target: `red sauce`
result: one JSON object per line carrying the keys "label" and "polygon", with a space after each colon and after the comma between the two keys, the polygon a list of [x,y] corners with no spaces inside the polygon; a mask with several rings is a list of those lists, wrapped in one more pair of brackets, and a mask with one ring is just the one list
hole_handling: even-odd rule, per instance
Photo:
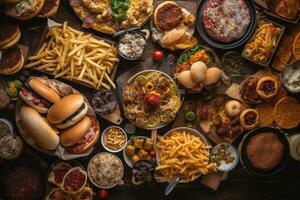
{"label": "red sauce", "polygon": [[87,178],[85,174],[78,169],[71,171],[66,177],[64,183],[64,188],[70,191],[75,191],[73,192],[80,190],[83,185],[85,182],[86,178]]}
{"label": "red sauce", "polygon": [[68,166],[60,166],[62,167],[53,170],[54,174],[54,178],[56,183],[61,184],[63,181],[63,179],[65,175],[70,169],[70,167]]}

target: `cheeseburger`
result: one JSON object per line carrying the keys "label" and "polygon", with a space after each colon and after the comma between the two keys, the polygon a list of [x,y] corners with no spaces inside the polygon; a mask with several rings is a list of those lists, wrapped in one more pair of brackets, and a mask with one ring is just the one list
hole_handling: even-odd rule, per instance
{"label": "cheeseburger", "polygon": [[24,84],[19,93],[22,99],[30,106],[36,110],[40,113],[47,113],[48,109],[52,106],[51,105],[60,100],[60,97],[58,93],[53,89],[45,83],[40,80],[36,79],[31,79],[26,83]]}
{"label": "cheeseburger", "polygon": [[58,133],[55,129],[51,127],[47,121],[35,110],[32,108],[25,105],[21,108],[20,112],[21,122],[21,128],[19,129],[22,133],[22,131],[31,138],[32,138],[37,145],[44,149],[49,150],[55,150],[59,144],[59,136],[56,134]]}
{"label": "cheeseburger", "polygon": [[53,124],[60,129],[64,129],[69,127],[75,124],[81,120],[87,113],[88,109],[88,106],[85,101],[84,97],[80,94],[72,94],[62,98],[62,99],[54,104],[49,110],[47,116],[49,122]]}
{"label": "cheeseburger", "polygon": [[27,20],[32,18],[36,16],[41,10],[44,4],[44,0],[21,0],[13,4],[8,4],[5,9],[5,13],[10,16],[21,20]]}
{"label": "cheeseburger", "polygon": [[38,17],[49,17],[55,15],[58,9],[60,2],[60,0],[44,0],[44,5],[38,15]]}
{"label": "cheeseburger", "polygon": [[24,63],[24,58],[22,50],[17,46],[14,47],[4,52],[1,59],[0,60],[0,74],[9,75],[16,73],[23,67]]}
{"label": "cheeseburger", "polygon": [[76,124],[69,128],[62,131],[60,135],[60,141],[62,145],[62,146],[67,147],[68,150],[73,153],[83,153],[87,151],[94,146],[94,145],[97,141],[99,136],[99,126],[97,121],[95,117],[90,117],[86,116]]}
{"label": "cheeseburger", "polygon": [[18,25],[13,23],[1,23],[0,26],[0,48],[3,49],[8,49],[15,45],[19,41],[21,37],[21,33]]}

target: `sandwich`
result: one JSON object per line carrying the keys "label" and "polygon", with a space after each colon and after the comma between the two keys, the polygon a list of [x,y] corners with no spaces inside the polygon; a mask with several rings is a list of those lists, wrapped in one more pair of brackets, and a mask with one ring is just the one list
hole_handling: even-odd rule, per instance
{"label": "sandwich", "polygon": [[77,123],[69,128],[62,131],[60,135],[60,141],[62,145],[63,146],[67,148],[71,153],[83,153],[87,151],[93,147],[98,140],[99,136],[99,126],[97,121],[96,118],[85,116],[82,120]]}
{"label": "sandwich", "polygon": [[13,23],[1,23],[0,26],[0,47],[3,51],[3,49],[8,49],[12,47],[17,43],[18,43],[21,37],[21,33],[18,25]]}
{"label": "sandwich", "polygon": [[195,37],[193,37],[194,30],[195,18],[192,14],[185,9],[180,7],[178,4],[172,1],[165,1],[157,6],[154,12],[153,17],[154,28],[153,35],[154,40],[159,41],[162,47],[167,48],[171,50],[184,49],[190,48],[196,45],[197,41]]}
{"label": "sandwich", "polygon": [[68,128],[69,127],[77,123],[78,122],[87,114],[88,110],[88,106],[84,98],[81,94],[72,94],[62,98],[61,100],[57,102],[50,108],[48,112],[47,117],[50,123],[54,124],[57,128],[62,129]]}
{"label": "sandwich", "polygon": [[38,15],[38,17],[49,17],[55,15],[57,11],[60,4],[60,0],[44,0],[44,5]]}
{"label": "sandwich", "polygon": [[16,18],[20,20],[27,20],[32,18],[36,16],[41,10],[44,4],[44,0],[20,0],[19,2],[12,4],[10,4],[6,5],[5,9],[5,13],[10,16]]}
{"label": "sandwich", "polygon": [[40,113],[47,113],[48,110],[51,106],[53,104],[60,100],[60,97],[58,93],[52,88],[46,84],[47,83],[37,79],[30,79],[29,81],[24,84],[19,93],[21,98],[30,106],[36,110]]}
{"label": "sandwich", "polygon": [[50,126],[46,119],[43,118],[37,111],[32,108],[28,106],[24,105],[21,109],[20,112],[21,122],[21,126],[20,130],[22,133],[22,131],[31,138],[32,138],[37,145],[44,149],[49,150],[54,150],[58,147],[59,143],[59,138],[57,130]]}
{"label": "sandwich", "polygon": [[1,59],[0,60],[0,74],[9,75],[16,73],[23,67],[24,63],[24,58],[22,50],[17,46],[14,47],[4,52]]}

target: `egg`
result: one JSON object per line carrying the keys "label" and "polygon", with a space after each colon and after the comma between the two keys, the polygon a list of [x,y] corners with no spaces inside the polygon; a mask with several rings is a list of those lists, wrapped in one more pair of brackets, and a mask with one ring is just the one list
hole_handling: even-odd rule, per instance
{"label": "egg", "polygon": [[213,67],[208,69],[207,68],[205,76],[204,85],[210,85],[217,82],[221,77],[222,72],[219,68]]}
{"label": "egg", "polygon": [[197,86],[197,83],[194,81],[193,80],[191,76],[191,72],[189,71],[184,71],[180,73],[177,76],[178,81],[185,87],[189,89],[191,89]]}
{"label": "egg", "polygon": [[205,78],[206,70],[207,72],[207,67],[205,63],[201,61],[199,61],[194,63],[193,63],[190,70],[191,72],[191,76],[194,81],[199,83],[200,82],[204,82]]}

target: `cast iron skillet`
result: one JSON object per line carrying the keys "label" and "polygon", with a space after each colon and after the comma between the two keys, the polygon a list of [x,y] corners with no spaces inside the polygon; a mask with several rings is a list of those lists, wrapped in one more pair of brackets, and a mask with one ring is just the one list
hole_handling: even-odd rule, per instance
{"label": "cast iron skillet", "polygon": [[43,199],[44,193],[45,195],[46,189],[47,180],[46,178],[42,172],[43,170],[39,167],[38,167],[37,163],[34,163],[27,160],[23,158],[19,158],[21,159],[13,160],[9,161],[2,166],[1,165],[0,176],[0,188],[1,186],[0,195],[0,199],[5,200],[9,200],[5,195],[3,187],[4,178],[6,173],[10,170],[16,167],[23,166],[25,166],[34,169],[38,174],[39,175],[40,189],[36,199],[32,199],[34,200],[38,200]]}
{"label": "cast iron skillet", "polygon": [[[289,143],[286,137],[284,132],[279,129],[272,127],[261,127],[263,128],[258,128],[251,131],[246,135],[242,142],[241,153],[241,158],[245,168],[248,172],[255,175],[266,176],[270,176],[275,174],[281,171],[287,163],[289,155]],[[284,146],[284,154],[279,164],[270,170],[263,170],[255,168],[251,163],[248,158],[246,153],[246,149],[251,138],[256,135],[261,133],[264,132],[271,132],[275,134],[282,143]]]}
{"label": "cast iron skillet", "polygon": [[196,16],[196,25],[198,32],[203,40],[212,46],[221,49],[232,49],[237,47],[245,43],[252,35],[255,29],[256,21],[256,13],[254,5],[252,0],[246,0],[245,2],[247,3],[250,13],[250,23],[243,37],[238,40],[233,41],[229,43],[223,43],[215,40],[210,37],[206,32],[202,22],[202,12],[203,6],[206,2],[208,0],[200,0],[198,6]]}

